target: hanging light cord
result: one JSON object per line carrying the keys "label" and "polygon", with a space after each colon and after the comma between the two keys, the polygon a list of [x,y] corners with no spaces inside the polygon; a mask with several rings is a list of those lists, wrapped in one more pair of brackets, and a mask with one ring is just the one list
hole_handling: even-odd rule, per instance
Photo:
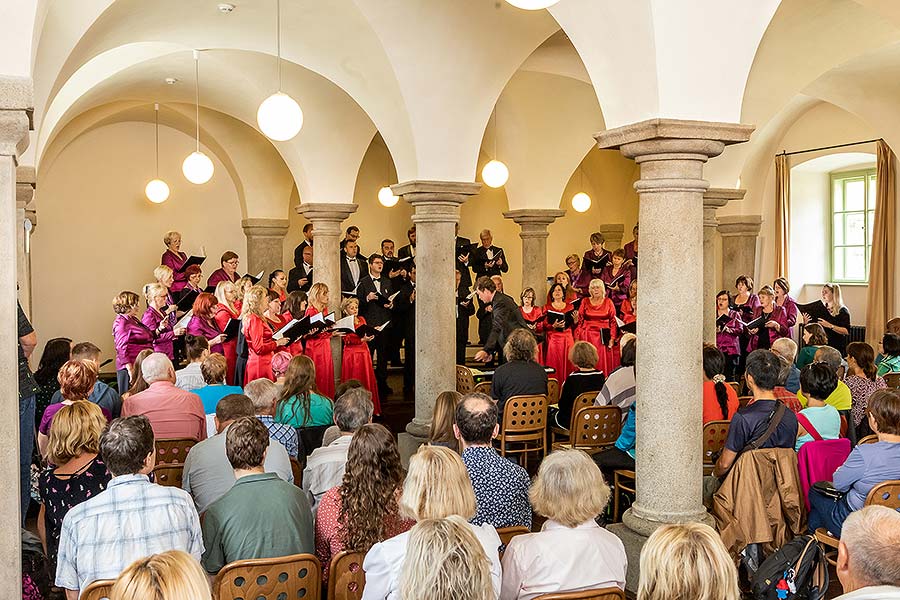
{"label": "hanging light cord", "polygon": [[276,0],[276,40],[277,62],[278,92],[282,92],[282,77],[281,44],[281,28],[280,23],[281,21],[280,0]]}
{"label": "hanging light cord", "polygon": [[200,152],[200,127],[199,122],[200,116],[199,103],[200,99],[199,90],[199,51],[194,49],[195,69],[196,95],[196,148],[197,152]]}
{"label": "hanging light cord", "polygon": [[155,104],[156,126],[156,178],[159,179],[159,104],[157,103]]}

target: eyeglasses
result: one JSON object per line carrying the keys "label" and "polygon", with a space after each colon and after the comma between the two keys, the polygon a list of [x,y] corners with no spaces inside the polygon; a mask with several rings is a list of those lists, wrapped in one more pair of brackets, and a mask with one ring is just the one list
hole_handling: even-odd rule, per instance
{"label": "eyeglasses", "polygon": [[230,264],[235,266],[239,264],[239,259],[233,259],[225,262],[227,263],[225,264]]}

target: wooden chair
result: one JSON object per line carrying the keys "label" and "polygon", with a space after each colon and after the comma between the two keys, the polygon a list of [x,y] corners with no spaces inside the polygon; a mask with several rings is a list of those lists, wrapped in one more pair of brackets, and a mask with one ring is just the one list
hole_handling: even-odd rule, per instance
{"label": "wooden chair", "polygon": [[615,443],[620,434],[622,422],[620,406],[591,406],[578,410],[574,417],[569,443],[558,442],[552,445],[553,449],[577,448],[593,454]]}
{"label": "wooden chair", "polygon": [[475,386],[473,374],[470,368],[462,365],[456,365],[456,391],[463,395],[474,391]]}
{"label": "wooden chair", "polygon": [[726,382],[727,385],[731,386],[737,396],[740,396],[741,389],[741,385],[739,382],[735,382],[731,381],[733,382]]}
{"label": "wooden chair", "polygon": [[274,600],[284,598],[302,598],[317,600],[321,595],[321,564],[317,557],[311,554],[299,554],[289,556],[264,559],[252,559],[235,561],[223,567],[215,578],[213,584],[213,597],[222,600],[237,598],[244,598],[256,600]]}
{"label": "wooden chair", "polygon": [[531,533],[529,529],[523,526],[510,526],[510,527],[497,528],[497,532],[501,540],[502,546],[507,546],[511,539],[519,535]]}
{"label": "wooden chair", "polygon": [[154,477],[154,481],[159,485],[164,486],[168,486],[182,488],[184,464],[160,464],[155,466],[152,472]]}
{"label": "wooden chair", "polygon": [[635,495],[635,472],[631,470],[617,469],[613,473],[614,487],[614,497],[613,520],[615,522],[619,521],[620,517],[619,511],[620,505],[620,498],[621,492],[626,491]]}
{"label": "wooden chair", "polygon": [[476,384],[473,391],[477,393],[481,393],[486,395],[491,396],[492,381],[483,381]]}
{"label": "wooden chair", "polygon": [[[879,506],[885,506],[894,510],[900,510],[900,480],[888,480],[874,486],[867,495],[864,506],[878,505]],[[836,557],[839,539],[831,534],[823,528],[818,528],[815,532],[815,538],[826,548],[825,556],[828,563],[832,565],[836,565]]]}
{"label": "wooden chair", "polygon": [[82,600],[104,600],[109,598],[114,581],[115,580],[97,580],[90,583],[82,592],[80,598]]}
{"label": "wooden chair", "polygon": [[883,377],[888,387],[893,388],[900,388],[900,372],[893,372],[891,373],[886,373]]}
{"label": "wooden chair", "polygon": [[618,588],[612,588],[608,588],[588,590],[572,592],[544,594],[535,598],[535,600],[626,600],[625,593]]}
{"label": "wooden chair", "polygon": [[189,451],[198,441],[192,438],[172,438],[170,439],[156,439],[156,465],[179,463],[183,464]]}
{"label": "wooden chair", "polygon": [[877,442],[878,438],[876,434],[872,434],[862,438],[858,440],[857,445],[873,443]]}
{"label": "wooden chair", "polygon": [[574,426],[575,418],[580,409],[593,406],[595,399],[598,394],[597,392],[586,392],[578,396],[574,401],[571,414],[569,428],[565,429],[551,424],[551,442],[570,440],[570,432]]}
{"label": "wooden chair", "polygon": [[342,551],[332,558],[330,568],[327,594],[327,600],[361,600],[366,581],[366,576],[362,566],[365,553]]}
{"label": "wooden chair", "polygon": [[558,380],[555,378],[548,378],[547,393],[548,401],[548,405],[558,405],[560,396],[560,386]]}
{"label": "wooden chair", "polygon": [[703,469],[704,475],[711,475],[715,463],[714,458],[721,452],[724,447],[727,437],[730,421],[724,420],[719,420],[706,423],[703,428],[702,440],[703,444]]}
{"label": "wooden chair", "polygon": [[[547,395],[522,395],[510,397],[504,405],[502,424],[500,431],[500,435],[497,439],[501,456],[509,454],[522,454],[526,467],[529,452],[539,452],[541,459],[545,456],[547,451],[546,434],[547,412]],[[513,444],[522,446],[513,448]]]}
{"label": "wooden chair", "polygon": [[744,407],[751,401],[753,397],[751,396],[739,396],[739,407],[743,408]]}
{"label": "wooden chair", "polygon": [[302,488],[303,470],[303,466],[301,466],[300,461],[296,458],[290,457],[291,468],[293,477],[293,482],[298,488]]}

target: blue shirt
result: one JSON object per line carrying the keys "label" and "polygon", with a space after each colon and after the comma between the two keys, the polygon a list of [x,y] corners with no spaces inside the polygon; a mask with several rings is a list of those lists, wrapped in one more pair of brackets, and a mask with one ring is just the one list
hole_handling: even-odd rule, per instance
{"label": "blue shirt", "polygon": [[219,400],[228,395],[233,394],[243,394],[242,388],[238,386],[234,386],[219,384],[214,384],[193,390],[193,393],[199,396],[203,406],[205,414],[214,414]]}
{"label": "blue shirt", "polygon": [[631,458],[635,458],[636,428],[636,417],[635,406],[637,405],[632,404],[629,409],[625,422],[621,430],[620,434],[615,443],[616,448],[628,454]]}
{"label": "blue shirt", "polygon": [[800,370],[795,366],[791,364],[790,371],[784,385],[785,389],[794,394],[800,391]]}
{"label": "blue shirt", "polygon": [[[760,399],[738,410],[732,418],[729,428],[725,446],[729,450],[740,454],[749,443],[758,438],[765,432],[769,422],[769,417],[777,407],[777,401],[772,399]],[[761,444],[760,448],[794,448],[796,443],[798,426],[796,415],[791,409],[786,409],[780,422],[773,433],[765,443]]]}
{"label": "blue shirt", "polygon": [[331,400],[313,391],[310,395],[310,407],[307,415],[298,396],[292,396],[286,402],[279,401],[277,407],[275,418],[276,422],[286,424],[297,428],[333,425],[333,404]]}
{"label": "blue shirt", "polygon": [[848,492],[846,497],[852,510],[858,510],[862,508],[869,492],[874,486],[885,481],[900,479],[900,443],[884,442],[857,445],[850,454],[844,464],[834,473],[833,480],[835,488],[841,491]]}
{"label": "blue shirt", "polygon": [[[799,412],[808,419],[810,423],[820,435],[822,439],[829,440],[840,438],[840,426],[841,424],[840,415],[834,407],[827,404],[821,407],[807,407]],[[808,433],[797,439],[795,450],[799,452],[801,445],[814,440],[813,436]]]}

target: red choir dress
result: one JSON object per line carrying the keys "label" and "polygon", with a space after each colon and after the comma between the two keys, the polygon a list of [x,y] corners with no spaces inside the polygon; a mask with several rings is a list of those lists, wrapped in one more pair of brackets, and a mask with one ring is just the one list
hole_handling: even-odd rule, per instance
{"label": "red choir dress", "polygon": [[[343,338],[343,352],[341,376],[343,381],[355,379],[361,382],[364,388],[371,393],[375,415],[381,415],[377,384],[372,360],[368,345],[356,333],[348,333]],[[357,317],[354,322],[356,327],[366,324],[365,318]]]}
{"label": "red choir dress", "polygon": [[[545,352],[545,365],[554,369],[556,373],[550,376],[556,378],[561,388],[569,374],[576,369],[568,357],[571,349],[574,344],[574,339],[572,329],[568,327],[561,330],[546,324],[545,329],[546,333]],[[571,303],[566,302],[564,309],[556,312],[567,313],[575,309]],[[544,307],[544,311],[555,310],[551,303]]]}
{"label": "red choir dress", "polygon": [[[307,338],[305,343],[304,354],[312,360],[315,366],[317,392],[333,399],[335,387],[334,366],[331,350],[331,331],[323,331]],[[306,316],[313,316],[321,312],[311,305],[306,310]]]}
{"label": "red choir dress", "polygon": [[249,354],[244,381],[244,385],[249,382],[261,378],[265,378],[275,381],[271,367],[271,360],[277,347],[276,343],[272,338],[273,331],[266,319],[250,313],[243,329],[249,350]]}
{"label": "red choir dress", "polygon": [[286,291],[278,291],[273,288],[269,288],[269,290],[268,291],[276,293],[279,297],[279,301],[283,303],[287,300],[287,295]]}
{"label": "red choir dress", "polygon": [[[236,358],[236,352],[237,336],[225,340],[222,344],[222,350],[226,360],[227,370],[226,381],[228,385],[241,385],[242,382],[234,382]],[[214,309],[214,320],[216,325],[220,331],[225,331],[230,320],[240,318],[240,311],[232,312],[230,308],[224,304],[219,303]]]}
{"label": "red choir dress", "polygon": [[[607,297],[597,306],[592,305],[590,298],[584,299],[579,308],[579,322],[575,336],[577,340],[591,342],[598,351],[598,362],[595,369],[603,371],[607,376],[620,364],[619,350],[617,341],[618,331],[616,320],[616,311],[612,300]],[[600,340],[602,335],[616,341],[611,349]],[[601,334],[601,330],[608,330],[608,333]]]}
{"label": "red choir dress", "polygon": [[544,364],[543,355],[543,349],[540,341],[543,337],[543,334],[545,330],[544,311],[541,307],[533,307],[530,314],[526,314],[523,307],[518,307],[521,313],[526,322],[538,341],[536,360],[539,364]]}
{"label": "red choir dress", "polygon": [[626,298],[622,303],[621,310],[621,315],[622,321],[626,324],[632,323],[636,321],[636,306],[632,304],[630,299]]}

